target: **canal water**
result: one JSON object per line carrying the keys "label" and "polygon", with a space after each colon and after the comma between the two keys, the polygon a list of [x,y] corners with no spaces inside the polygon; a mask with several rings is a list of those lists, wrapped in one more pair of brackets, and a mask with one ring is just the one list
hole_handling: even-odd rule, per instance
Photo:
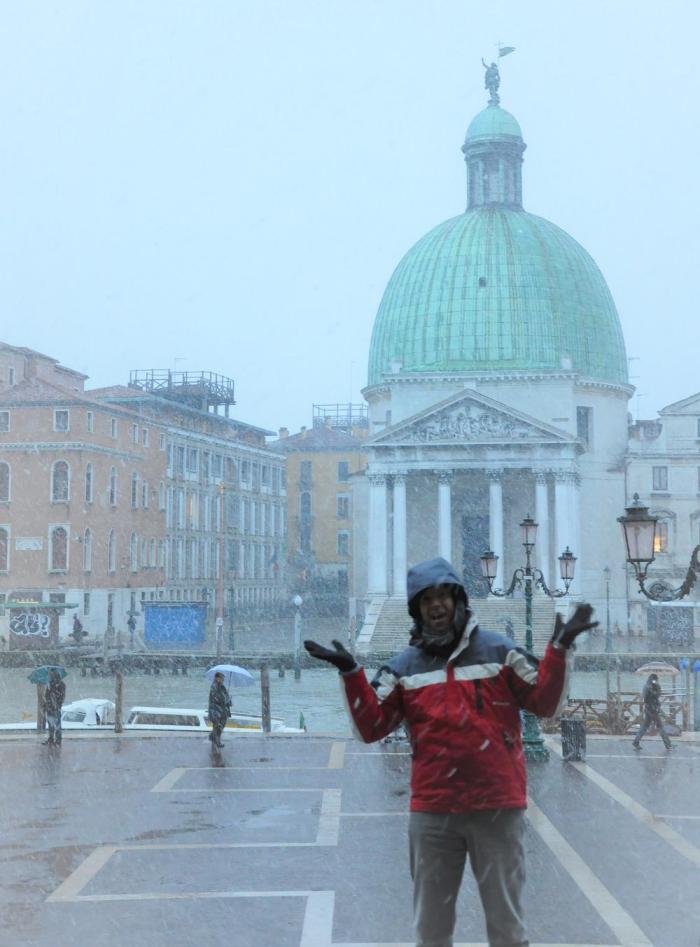
{"label": "canal water", "polygon": [[[289,671],[281,679],[276,670],[270,669],[271,703],[272,715],[282,718],[288,726],[298,726],[301,714],[309,732],[350,736],[350,729],[341,696],[338,674],[334,670],[321,669],[303,670],[300,681],[295,681],[293,672]],[[209,685],[198,669],[185,676],[163,673],[159,675],[129,674],[124,676],[124,711],[135,705],[142,705],[206,709]],[[0,669],[0,724],[36,718],[36,688],[28,680],[29,669]],[[114,699],[114,677],[82,677],[78,670],[70,670],[65,680],[67,689],[66,702],[88,697]],[[572,697],[605,698],[607,677],[604,672],[573,672],[569,692]],[[254,670],[255,684],[252,688],[232,688],[232,701],[235,710],[259,714],[261,709],[260,674]],[[620,687],[623,692],[639,693],[646,678],[630,672],[621,672]],[[611,690],[617,687],[616,673],[610,673]],[[671,687],[665,680],[664,690]]]}

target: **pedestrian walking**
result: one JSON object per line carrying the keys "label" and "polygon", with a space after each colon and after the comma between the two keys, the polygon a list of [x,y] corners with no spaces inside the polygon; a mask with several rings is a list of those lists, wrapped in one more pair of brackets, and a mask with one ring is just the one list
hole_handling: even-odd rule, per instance
{"label": "pedestrian walking", "polygon": [[82,623],[79,618],[77,612],[73,616],[72,635],[76,644],[80,644],[82,640],[86,635],[84,631]]}
{"label": "pedestrian walking", "polygon": [[127,622],[127,627],[129,632],[130,640],[130,649],[133,653],[134,647],[134,639],[136,627],[136,621],[134,615],[130,612]]}
{"label": "pedestrian walking", "polygon": [[44,741],[44,745],[60,745],[62,738],[61,718],[62,708],[65,699],[66,687],[57,670],[50,670],[48,678],[48,684],[44,696],[44,713],[48,728],[48,738]]}
{"label": "pedestrian walking", "polygon": [[231,700],[227,689],[224,684],[224,677],[222,673],[216,672],[209,694],[208,717],[213,726],[209,738],[214,746],[220,748],[224,745],[221,740],[221,736],[231,712]]}
{"label": "pedestrian walking", "polygon": [[457,900],[467,856],[479,887],[490,946],[509,947],[528,944],[522,913],[522,891],[525,874],[523,841],[526,777],[520,729],[520,708],[541,716],[553,716],[566,696],[567,654],[577,636],[593,627],[591,606],[581,605],[567,623],[557,614],[552,639],[540,664],[508,638],[479,628],[464,586],[448,561],[440,558],[418,564],[407,573],[408,610],[413,622],[409,646],[379,669],[370,686],[361,667],[338,640],[332,650],[306,640],[308,653],[339,668],[355,733],[364,743],[380,740],[405,722],[412,748],[409,847],[417,947],[452,947]]}
{"label": "pedestrian walking", "polygon": [[656,726],[667,750],[672,747],[669,735],[665,727],[660,705],[661,690],[657,673],[651,673],[644,686],[642,694],[643,700],[643,722],[633,742],[633,748],[639,751],[642,738],[652,725]]}

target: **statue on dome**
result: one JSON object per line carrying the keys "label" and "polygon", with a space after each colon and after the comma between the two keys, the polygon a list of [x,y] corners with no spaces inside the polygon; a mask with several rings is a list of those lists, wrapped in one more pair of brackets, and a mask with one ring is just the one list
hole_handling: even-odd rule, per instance
{"label": "statue on dome", "polygon": [[498,91],[500,84],[500,76],[497,64],[493,61],[489,66],[484,60],[482,56],[482,64],[485,70],[484,85],[485,89],[490,92],[489,105],[498,105],[500,101]]}

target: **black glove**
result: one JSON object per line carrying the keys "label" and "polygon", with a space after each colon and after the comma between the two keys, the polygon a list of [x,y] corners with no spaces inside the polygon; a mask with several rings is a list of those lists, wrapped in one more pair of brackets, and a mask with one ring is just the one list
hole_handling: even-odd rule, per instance
{"label": "black glove", "polygon": [[333,640],[334,649],[328,649],[311,640],[304,640],[304,646],[307,652],[314,658],[325,661],[333,665],[341,672],[348,672],[354,670],[358,665],[354,658],[339,641]]}
{"label": "black glove", "polygon": [[577,636],[597,626],[599,622],[591,621],[593,610],[592,605],[578,605],[574,614],[566,623],[558,612],[556,615],[554,631],[551,642],[567,650],[574,642]]}

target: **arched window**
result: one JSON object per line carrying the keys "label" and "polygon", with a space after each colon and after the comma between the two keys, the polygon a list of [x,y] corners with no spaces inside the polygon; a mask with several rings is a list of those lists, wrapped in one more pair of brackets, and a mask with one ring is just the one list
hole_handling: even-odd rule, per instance
{"label": "arched window", "polygon": [[141,539],[140,560],[142,568],[148,567],[148,542],[146,538]]}
{"label": "arched window", "polygon": [[131,507],[135,510],[138,506],[138,474],[133,471],[131,479]]}
{"label": "arched window", "polygon": [[113,574],[116,570],[116,536],[115,531],[111,529],[108,535],[108,571]]}
{"label": "arched window", "polygon": [[117,471],[115,467],[110,467],[109,486],[109,505],[113,507],[117,506]]}
{"label": "arched window", "polygon": [[301,551],[306,553],[310,552],[311,546],[311,496],[310,492],[306,491],[300,494],[299,503],[299,509],[300,513],[299,520],[299,546]]}
{"label": "arched window", "polygon": [[52,465],[51,484],[51,500],[55,503],[67,503],[69,500],[69,479],[70,475],[68,462],[63,461],[57,461]]}
{"label": "arched window", "polygon": [[159,494],[158,492],[159,499],[159,510],[163,511],[166,507],[166,496],[165,485],[163,481],[159,481]]}
{"label": "arched window", "polygon": [[0,528],[0,572],[9,572],[9,551],[10,547],[9,538],[9,531],[5,528]]}
{"label": "arched window", "polygon": [[138,569],[138,538],[136,533],[132,533],[130,539],[130,567],[132,572],[136,572]]}
{"label": "arched window", "polygon": [[92,532],[90,528],[86,528],[84,533],[83,544],[83,567],[85,572],[92,572]]}
{"label": "arched window", "polygon": [[150,541],[149,550],[149,566],[153,568],[157,566],[156,540],[153,537]]}
{"label": "arched window", "polygon": [[62,526],[52,527],[50,534],[50,543],[49,550],[50,562],[49,567],[51,571],[67,571],[68,567],[68,533],[66,528]]}
{"label": "arched window", "polygon": [[93,503],[93,467],[92,463],[87,463],[85,471],[85,502],[89,503]]}
{"label": "arched window", "polygon": [[7,462],[0,462],[0,502],[9,502],[10,498],[11,474],[10,467]]}
{"label": "arched window", "polygon": [[166,544],[164,540],[158,540],[158,566],[162,568],[166,567]]}

